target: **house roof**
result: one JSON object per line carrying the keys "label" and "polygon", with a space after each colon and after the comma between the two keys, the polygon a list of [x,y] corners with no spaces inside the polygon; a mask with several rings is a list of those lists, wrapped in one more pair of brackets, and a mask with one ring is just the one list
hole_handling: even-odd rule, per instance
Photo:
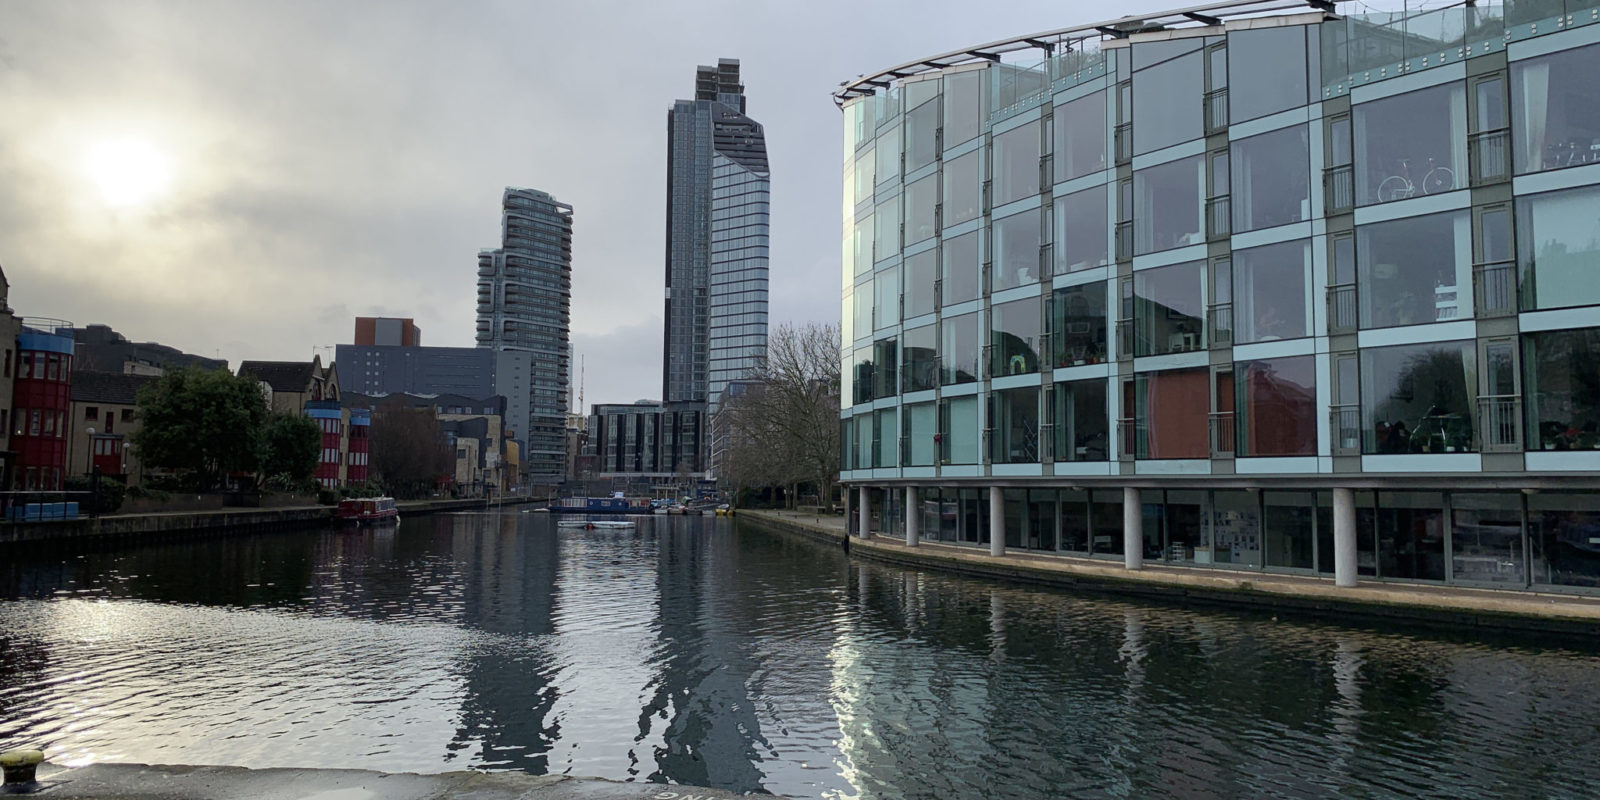
{"label": "house roof", "polygon": [[317,362],[242,361],[239,366],[238,375],[247,375],[267,384],[275,392],[305,392],[311,384]]}
{"label": "house roof", "polygon": [[136,395],[138,388],[156,379],[153,375],[130,375],[109,372],[75,371],[71,377],[70,399],[74,402],[90,402],[126,405],[135,405],[137,401]]}

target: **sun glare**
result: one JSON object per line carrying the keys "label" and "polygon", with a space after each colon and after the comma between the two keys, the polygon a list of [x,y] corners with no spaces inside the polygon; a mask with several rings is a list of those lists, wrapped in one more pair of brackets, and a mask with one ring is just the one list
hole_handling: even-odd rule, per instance
{"label": "sun glare", "polygon": [[170,164],[167,157],[147,142],[139,140],[121,140],[98,143],[90,151],[86,167],[88,175],[98,185],[107,204],[124,207],[144,204],[162,193],[170,182]]}

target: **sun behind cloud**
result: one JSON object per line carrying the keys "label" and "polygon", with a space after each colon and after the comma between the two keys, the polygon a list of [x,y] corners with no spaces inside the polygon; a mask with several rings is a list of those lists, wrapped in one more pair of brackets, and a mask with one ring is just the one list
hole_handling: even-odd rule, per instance
{"label": "sun behind cloud", "polygon": [[170,158],[146,141],[139,139],[120,139],[99,142],[90,149],[85,165],[86,174],[99,188],[105,201],[115,207],[135,207],[147,204],[162,195],[171,183],[172,172]]}

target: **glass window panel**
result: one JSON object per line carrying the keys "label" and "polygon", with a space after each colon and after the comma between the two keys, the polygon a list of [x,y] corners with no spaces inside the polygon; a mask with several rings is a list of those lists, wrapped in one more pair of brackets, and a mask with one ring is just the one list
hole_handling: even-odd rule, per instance
{"label": "glass window panel", "polygon": [[947,306],[976,299],[979,295],[981,264],[979,260],[978,235],[977,231],[946,240],[943,245],[943,257],[941,261],[941,279],[942,283],[941,304]]}
{"label": "glass window panel", "polygon": [[1313,568],[1314,518],[1317,507],[1316,499],[1311,492],[1266,491],[1262,493],[1263,503],[1263,528],[1266,566],[1270,569],[1275,568],[1309,570]]}
{"label": "glass window panel", "polygon": [[[1306,239],[1235,251],[1233,257],[1233,330],[1236,342],[1243,343],[1299,338],[1310,335],[1310,317],[1307,297],[1311,271],[1310,244]],[[1215,302],[1226,302],[1219,297]]]}
{"label": "glass window panel", "polygon": [[899,323],[899,268],[891,267],[875,273],[873,282],[874,312],[874,330],[891,327]]}
{"label": "glass window panel", "polygon": [[943,166],[943,186],[944,192],[942,226],[948,228],[978,217],[981,212],[981,187],[980,176],[981,154],[976,151],[946,162]]}
{"label": "glass window panel", "polygon": [[937,454],[935,438],[937,433],[937,409],[934,402],[906,405],[904,421],[907,446],[906,453],[906,466],[929,466],[934,464]]}
{"label": "glass window panel", "polygon": [[937,137],[939,118],[939,103],[935,101],[921,104],[906,114],[904,152],[904,168],[907,174],[934,162],[938,158]]}
{"label": "glass window panel", "polygon": [[872,197],[874,187],[875,165],[875,150],[869,147],[858,156],[854,173],[855,187],[854,202],[858,204],[868,200]]}
{"label": "glass window panel", "polygon": [[874,413],[875,467],[897,467],[899,434],[897,429],[898,421],[898,408],[879,409]]}
{"label": "glass window panel", "polygon": [[898,180],[900,176],[901,158],[901,130],[897,125],[879,135],[875,143],[876,153],[875,160],[876,182],[882,184]]}
{"label": "glass window panel", "polygon": [[1365,329],[1447,321],[1471,316],[1471,247],[1469,212],[1449,212],[1358,226],[1357,231],[1360,326]]}
{"label": "glass window panel", "polygon": [[981,132],[986,110],[983,101],[985,70],[972,70],[964,72],[946,75],[944,79],[944,112],[943,145],[945,152],[970,140]]}
{"label": "glass window panel", "polygon": [[1600,587],[1600,495],[1592,493],[1572,494],[1543,492],[1527,497],[1529,535],[1533,550],[1532,579],[1534,583],[1565,586]]}
{"label": "glass window panel", "polygon": [[866,282],[855,287],[853,294],[854,307],[853,312],[853,326],[856,337],[864,339],[870,337],[873,327],[874,294],[872,282]]}
{"label": "glass window panel", "polygon": [[1353,110],[1356,203],[1363,205],[1445,192],[1465,185],[1464,174],[1456,167],[1465,162],[1466,120],[1464,85],[1453,83],[1354,105]]}
{"label": "glass window panel", "polygon": [[1378,550],[1378,577],[1441,581],[1445,579],[1443,498],[1440,492],[1378,492],[1376,523]]}
{"label": "glass window panel", "polygon": [[873,260],[874,216],[869,214],[862,218],[858,218],[854,227],[853,240],[853,252],[852,257],[855,275],[859,276],[871,271]]}
{"label": "glass window panel", "polygon": [[855,438],[856,444],[856,460],[857,468],[870,468],[874,462],[875,446],[874,436],[875,432],[875,416],[870,412],[863,412],[854,417],[856,424]]}
{"label": "glass window panel", "polygon": [[1524,391],[1527,411],[1528,448],[1543,450],[1600,450],[1600,328],[1578,329],[1523,334]]}
{"label": "glass window panel", "polygon": [[1502,206],[1481,210],[1479,217],[1480,227],[1479,238],[1481,249],[1479,261],[1487,263],[1510,261],[1514,257],[1515,249],[1511,223],[1511,213],[1509,208]]}
{"label": "glass window panel", "polygon": [[917,107],[938,96],[941,81],[936,76],[928,79],[909,81],[903,84],[904,100],[904,106],[909,109]]}
{"label": "glass window panel", "polygon": [[1107,399],[1107,382],[1102,379],[1062,382],[1055,384],[1055,427],[1054,458],[1058,461],[1102,461],[1107,460],[1110,429]]}
{"label": "glass window panel", "polygon": [[[1600,73],[1600,45],[1591,45],[1546,56],[1514,62],[1511,67],[1512,135],[1516,173],[1520,174],[1600,162],[1600,87],[1593,78]],[[1561,14],[1557,4],[1555,15]]]}
{"label": "glass window panel", "polygon": [[[1161,505],[1146,502],[1147,511],[1153,506],[1162,524],[1155,525],[1154,531],[1165,531],[1165,548],[1160,547],[1160,539],[1154,539],[1156,549],[1150,550],[1153,530],[1146,530],[1147,558],[1163,559],[1169,562],[1194,563],[1196,549],[1207,545],[1204,517],[1206,505],[1206,491],[1176,491],[1170,490],[1165,493],[1165,503]],[[1147,525],[1151,517],[1146,514]]]}
{"label": "glass window panel", "polygon": [[904,236],[906,246],[931,238],[936,232],[936,214],[938,199],[938,176],[930,175],[922,179],[907,185],[904,191],[905,204]]}
{"label": "glass window panel", "polygon": [[902,337],[902,371],[903,389],[906,393],[936,388],[939,383],[938,339],[937,325],[927,326],[906,330]]}
{"label": "glass window panel", "polygon": [[[1148,68],[1140,67],[1143,58],[1135,52],[1136,70],[1133,75],[1133,143],[1135,156],[1202,137],[1202,103],[1204,74],[1202,54],[1193,48],[1187,54],[1167,60]],[[1178,40],[1184,47],[1199,40]],[[1157,45],[1135,44],[1135,50]],[[1161,45],[1172,45],[1176,42],[1168,42]]]}
{"label": "glass window panel", "polygon": [[896,339],[889,338],[874,342],[874,358],[875,362],[873,395],[875,399],[895,396],[899,388],[897,364],[899,354]]}
{"label": "glass window panel", "polygon": [[1039,386],[1030,386],[991,392],[991,406],[992,412],[990,442],[992,463],[1038,463]]}
{"label": "glass window panel", "polygon": [[1453,493],[1451,497],[1451,527],[1452,581],[1482,582],[1516,586],[1525,585],[1528,580],[1524,555],[1522,507],[1522,495],[1512,493]]}
{"label": "glass window panel", "polygon": [[1058,491],[1057,516],[1058,546],[1061,551],[1087,553],[1089,549],[1089,537],[1088,492],[1080,489],[1067,489]]}
{"label": "glass window panel", "polygon": [[1107,93],[1101,91],[1057,105],[1054,111],[1054,181],[1061,182],[1102,170],[1107,167]]}
{"label": "glass window panel", "polygon": [[1041,249],[1043,228],[1043,216],[1039,210],[1034,209],[993,221],[991,229],[993,246],[991,270],[992,290],[997,291],[1037,282],[1040,278]]}
{"label": "glass window panel", "polygon": [[1281,456],[1316,455],[1317,436],[1316,371],[1315,357],[1309,355],[1239,362],[1235,366],[1235,378],[1238,448],[1239,456]]}
{"label": "glass window panel", "polygon": [[1141,255],[1204,242],[1203,201],[1206,182],[1204,159],[1200,156],[1195,156],[1135,171],[1133,194],[1134,205],[1135,255]]}
{"label": "glass window panel", "polygon": [[1182,264],[1138,271],[1134,275],[1134,298],[1135,356],[1145,356],[1198,350],[1205,346],[1203,317],[1204,309],[1203,289],[1204,275],[1204,262],[1189,262]]}
{"label": "glass window panel", "polygon": [[1198,564],[1212,563],[1259,569],[1262,558],[1262,520],[1258,494],[1241,490],[1218,490],[1213,492],[1209,518],[1211,539],[1209,545],[1202,544],[1194,546],[1194,561]]}
{"label": "glass window panel", "polygon": [[841,358],[841,370],[840,375],[841,381],[840,404],[842,408],[849,408],[855,403],[854,374],[854,350],[847,349]]}
{"label": "glass window panel", "polygon": [[1333,239],[1332,245],[1333,259],[1332,275],[1334,284],[1339,285],[1355,284],[1356,280],[1356,268],[1355,241],[1352,236],[1345,235]]}
{"label": "glass window panel", "polygon": [[1198,369],[1161,371],[1137,374],[1135,382],[1133,415],[1138,421],[1136,440],[1136,456],[1143,459],[1204,458],[1209,457],[1207,403],[1195,399],[1208,397],[1210,390],[1209,369]]}
{"label": "glass window panel", "polygon": [[1012,130],[992,135],[992,205],[996,207],[1040,192],[1041,125],[1040,121],[1032,121]]}
{"label": "glass window panel", "polygon": [[1101,363],[1107,358],[1107,311],[1106,282],[1100,281],[1082,285],[1058,288],[1053,291],[1051,310],[1052,345],[1054,352],[1054,366],[1060,367]]}
{"label": "glass window panel", "polygon": [[1095,555],[1122,556],[1124,551],[1123,520],[1123,494],[1121,490],[1111,489],[1094,489],[1090,494],[1091,553]]}
{"label": "glass window panel", "polygon": [[1108,264],[1110,250],[1108,216],[1108,187],[1103,185],[1060,197],[1055,200],[1054,217],[1055,233],[1052,247],[1057,274],[1062,274]]}
{"label": "glass window panel", "polygon": [[1351,127],[1350,119],[1346,116],[1330,121],[1328,130],[1329,134],[1328,152],[1330,159],[1329,166],[1341,166],[1350,164],[1352,160]]}
{"label": "glass window panel", "polygon": [[1310,218],[1310,186],[1308,128],[1300,125],[1232,142],[1231,204],[1233,233],[1238,233],[1302,221]]}
{"label": "glass window panel", "polygon": [[934,311],[936,303],[935,286],[938,279],[938,249],[929,249],[915,255],[907,256],[903,263],[904,280],[903,285],[903,316],[908,320]]}
{"label": "glass window panel", "polygon": [[858,404],[871,402],[873,398],[874,384],[874,373],[873,346],[856,347],[854,359],[855,375],[854,383],[855,395],[854,402]]}
{"label": "glass window panel", "polygon": [[1555,308],[1600,304],[1600,213],[1600,188],[1585,187],[1519,198],[1516,202],[1518,257],[1522,280],[1521,300],[1524,310]]}
{"label": "glass window panel", "polygon": [[941,325],[941,340],[939,350],[941,362],[941,384],[946,385],[975,382],[978,376],[979,346],[977,314],[973,313],[944,319]]}
{"label": "glass window panel", "polygon": [[873,260],[878,261],[891,257],[898,253],[900,244],[900,198],[896,196],[878,205],[875,214],[875,229]]}
{"label": "glass window panel", "polygon": [[980,438],[977,396],[956,397],[940,400],[941,420],[941,464],[978,464]]}
{"label": "glass window panel", "polygon": [[1231,77],[1228,97],[1230,122],[1237,123],[1307,104],[1306,43],[1305,29],[1301,26],[1280,27],[1233,31],[1227,37],[1228,72]]}
{"label": "glass window panel", "polygon": [[1013,375],[1037,372],[1039,367],[1038,348],[1040,333],[1040,301],[1035,297],[992,306],[990,315],[991,327],[991,355],[994,375]]}
{"label": "glass window panel", "polygon": [[1475,450],[1474,424],[1477,386],[1475,348],[1473,341],[1463,341],[1362,349],[1361,354],[1361,382],[1364,435],[1363,452],[1371,454],[1469,452]]}

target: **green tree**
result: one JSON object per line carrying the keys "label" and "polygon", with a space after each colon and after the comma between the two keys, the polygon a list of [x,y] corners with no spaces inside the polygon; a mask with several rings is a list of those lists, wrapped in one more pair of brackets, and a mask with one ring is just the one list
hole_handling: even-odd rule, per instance
{"label": "green tree", "polygon": [[269,416],[263,428],[260,472],[264,480],[280,485],[293,487],[302,485],[313,477],[319,460],[321,447],[321,432],[317,422],[309,417],[278,412]]}
{"label": "green tree", "polygon": [[268,410],[259,385],[252,378],[235,376],[224,370],[205,370],[191,367],[169,371],[160,379],[141,388],[138,395],[138,412],[142,426],[132,437],[145,465],[174,470],[185,483],[198,490],[220,487],[231,472],[255,472],[259,462],[261,432]]}

